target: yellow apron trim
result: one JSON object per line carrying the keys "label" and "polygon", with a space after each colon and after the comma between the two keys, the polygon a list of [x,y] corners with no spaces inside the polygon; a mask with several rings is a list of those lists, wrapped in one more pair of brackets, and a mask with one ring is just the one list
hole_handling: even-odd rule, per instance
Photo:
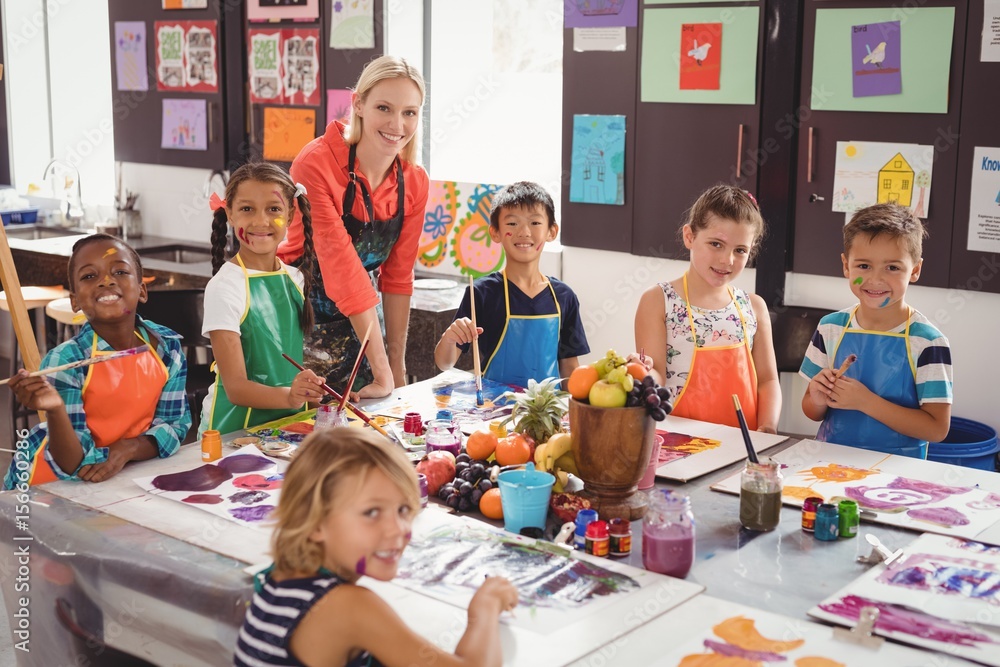
{"label": "yellow apron trim", "polygon": [[850,328],[850,322],[856,322],[856,313],[860,306],[856,306],[851,313],[848,324],[842,331],[833,350],[833,354],[828,356],[829,369],[833,370],[837,352],[845,335],[849,331],[854,334],[879,335],[889,337],[904,338],[908,361],[912,375],[916,380],[916,366],[912,357],[912,352],[909,340],[909,334],[913,313],[913,309],[909,307],[909,312],[906,322],[906,326],[904,332],[888,332],[858,328]]}
{"label": "yellow apron trim", "polygon": [[283,274],[288,275],[292,283],[296,288],[304,302],[305,298],[303,290],[293,278],[288,273],[284,265],[279,262],[280,269],[273,271],[256,273],[254,276],[250,276],[238,252],[235,257],[243,271],[245,284],[246,298],[244,311],[240,320],[240,324],[242,324],[249,312],[250,304],[250,290],[249,281],[251,277],[266,277]]}

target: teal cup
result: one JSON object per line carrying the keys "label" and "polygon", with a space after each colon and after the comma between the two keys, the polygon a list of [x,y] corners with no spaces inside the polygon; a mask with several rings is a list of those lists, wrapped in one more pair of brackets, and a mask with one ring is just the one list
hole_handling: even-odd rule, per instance
{"label": "teal cup", "polygon": [[523,470],[511,470],[500,473],[498,480],[504,519],[504,529],[513,533],[520,533],[522,528],[531,527],[545,529],[550,496],[556,478],[549,473],[536,471],[533,463],[528,463]]}

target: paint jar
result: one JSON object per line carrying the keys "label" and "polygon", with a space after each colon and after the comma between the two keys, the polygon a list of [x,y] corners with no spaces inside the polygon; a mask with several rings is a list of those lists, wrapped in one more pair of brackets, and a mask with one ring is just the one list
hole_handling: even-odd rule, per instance
{"label": "paint jar", "polygon": [[575,520],[574,543],[575,548],[581,550],[585,550],[585,535],[587,526],[598,519],[598,514],[596,510],[590,509],[582,509],[578,511]]}
{"label": "paint jar", "polygon": [[609,539],[609,552],[612,557],[622,557],[630,555],[631,551],[632,534],[629,520],[618,518],[612,518],[608,523]]}
{"label": "paint jar", "polygon": [[428,483],[426,475],[422,473],[417,473],[418,484],[421,506],[426,508],[428,504]]}
{"label": "paint jar", "polygon": [[648,570],[678,578],[684,578],[688,573],[693,563],[695,554],[695,526],[689,497],[664,489],[657,489],[649,493],[649,505],[643,521],[642,536],[642,552],[643,566]]}
{"label": "paint jar", "polygon": [[841,500],[838,506],[838,516],[839,538],[852,538],[857,536],[859,525],[859,510],[857,502],[853,500]]}
{"label": "paint jar", "polygon": [[587,527],[585,533],[585,547],[586,553],[596,556],[605,557],[609,555],[609,537],[608,526],[606,522],[602,520],[598,520],[590,523]]}
{"label": "paint jar", "polygon": [[781,506],[782,476],[777,462],[772,461],[753,463],[748,460],[741,476],[740,505],[740,522],[745,529],[756,531],[769,531],[775,529],[780,521]]}
{"label": "paint jar", "polygon": [[314,430],[317,431],[335,427],[348,425],[348,420],[346,410],[340,410],[336,404],[331,403],[319,406],[316,412]]}
{"label": "paint jar", "polygon": [[436,419],[440,420],[444,420],[450,422],[453,420],[453,414],[451,410],[445,409],[439,409],[436,415]]}
{"label": "paint jar", "polygon": [[816,511],[819,505],[823,502],[822,498],[813,496],[805,499],[803,503],[802,512],[802,530],[808,532],[813,532],[815,527]]}
{"label": "paint jar", "polygon": [[213,462],[221,458],[221,433],[217,430],[207,430],[203,432],[201,443],[202,445],[202,460],[205,462]]}
{"label": "paint jar", "polygon": [[461,440],[458,434],[454,433],[446,427],[442,426],[429,428],[425,437],[426,450],[428,454],[433,451],[446,451],[457,457],[461,452]]}
{"label": "paint jar", "polygon": [[432,420],[428,420],[425,425],[425,430],[428,434],[435,430],[445,430],[453,434],[458,434],[458,427],[450,418],[446,419],[438,418]]}
{"label": "paint jar", "polygon": [[839,531],[839,517],[837,505],[829,503],[821,503],[817,509],[814,535],[816,539],[824,541],[834,541],[838,539]]}
{"label": "paint jar", "polygon": [[416,412],[409,412],[404,415],[403,429],[405,433],[412,436],[419,436],[423,434],[423,422],[420,413]]}

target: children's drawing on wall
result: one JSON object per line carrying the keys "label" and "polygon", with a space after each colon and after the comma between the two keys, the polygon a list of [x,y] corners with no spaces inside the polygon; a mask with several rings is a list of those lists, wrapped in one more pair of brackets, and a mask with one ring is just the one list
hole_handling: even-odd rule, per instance
{"label": "children's drawing on wall", "polygon": [[327,89],[327,117],[326,122],[328,126],[330,122],[338,120],[346,125],[349,121],[351,105],[351,99],[352,91],[349,89]]}
{"label": "children's drawing on wall", "polygon": [[329,47],[333,49],[369,49],[374,48],[374,0],[327,0],[330,4],[330,40]]}
{"label": "children's drawing on wall", "polygon": [[900,94],[902,90],[901,61],[901,21],[896,21],[884,22],[852,26],[851,43],[853,90],[853,97],[863,97]]}
{"label": "children's drawing on wall", "polygon": [[723,23],[686,23],[681,25],[679,64],[679,89],[684,90],[718,90],[720,86],[722,39]]}
{"label": "children's drawing on wall", "polygon": [[318,49],[319,29],[249,29],[248,59],[249,77],[251,85],[251,102],[318,106],[320,102]]}
{"label": "children's drawing on wall", "polygon": [[565,0],[563,4],[564,28],[635,27],[637,23],[638,9],[639,4],[638,0]]}
{"label": "children's drawing on wall", "polygon": [[315,122],[316,110],[281,107],[265,107],[263,115],[264,124],[263,145],[263,154],[265,159],[286,162],[291,162],[302,148],[315,137]]}
{"label": "children's drawing on wall", "polygon": [[157,84],[157,89],[162,91],[179,90],[187,92],[217,92],[218,88],[217,21],[188,21],[168,22],[158,21],[154,22]]}
{"label": "children's drawing on wall", "polygon": [[899,144],[881,142],[839,141],[837,145],[832,207],[833,212],[853,213],[860,209],[876,203],[894,202],[908,207],[920,218],[928,217],[930,201],[934,149],[933,145]]}
{"label": "children's drawing on wall", "polygon": [[418,260],[421,265],[432,272],[453,275],[471,275],[478,278],[498,270],[504,265],[504,255],[501,244],[494,243],[489,234],[489,218],[493,196],[503,186],[488,184],[458,183],[451,181],[430,181],[423,228],[418,247]]}
{"label": "children's drawing on wall", "polygon": [[164,99],[162,103],[162,124],[161,147],[167,149],[192,150],[207,150],[207,130],[206,99]]}
{"label": "children's drawing on wall", "polygon": [[573,140],[569,201],[580,203],[624,205],[625,117],[621,115],[574,115]]}
{"label": "children's drawing on wall", "polygon": [[115,21],[115,50],[116,90],[129,90],[144,91],[148,90],[148,79],[146,67],[146,24],[141,21],[129,22]]}

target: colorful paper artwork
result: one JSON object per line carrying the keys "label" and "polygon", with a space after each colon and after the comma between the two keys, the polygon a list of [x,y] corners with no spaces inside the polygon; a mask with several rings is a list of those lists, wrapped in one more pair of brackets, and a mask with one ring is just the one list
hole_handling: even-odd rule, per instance
{"label": "colorful paper artwork", "polygon": [[262,103],[318,106],[321,100],[319,86],[318,29],[250,29],[248,63],[251,86],[251,103]]}
{"label": "colorful paper artwork", "polygon": [[[314,430],[316,409],[311,409],[247,429],[248,434],[258,439],[257,448],[269,456],[286,459],[290,459],[301,444]],[[348,427],[369,428],[360,417],[349,410],[347,411]],[[380,415],[372,415],[369,420],[386,429],[398,420]]]}
{"label": "colorful paper artwork", "polygon": [[279,21],[285,20],[304,21],[316,21],[319,16],[319,0],[247,0],[247,19],[252,22]]}
{"label": "colorful paper artwork", "polygon": [[904,555],[888,566],[878,565],[809,611],[811,616],[845,625],[853,625],[862,606],[875,606],[881,611],[875,627],[877,633],[897,641],[937,650],[987,664],[1000,666],[1000,549],[977,542],[953,537],[924,534],[903,548]]}
{"label": "colorful paper artwork", "polygon": [[208,5],[208,0],[162,0],[162,9],[167,10],[200,9],[206,9]]}
{"label": "colorful paper artwork", "polygon": [[418,244],[418,262],[433,273],[471,275],[477,278],[501,269],[505,259],[502,245],[493,241],[489,233],[489,218],[493,197],[502,187],[498,185],[463,183],[448,181],[431,181],[422,232]]}
{"label": "colorful paper artwork", "polygon": [[996,253],[1000,251],[1000,148],[976,146],[974,152],[972,166],[969,223],[967,250]]}
{"label": "colorful paper artwork", "polygon": [[569,201],[579,203],[623,205],[625,188],[625,115],[574,115]]}
{"label": "colorful paper artwork", "polygon": [[264,120],[263,153],[265,159],[283,162],[291,162],[305,145],[316,136],[316,111],[312,109],[265,107],[263,115]]}
{"label": "colorful paper artwork", "polygon": [[564,28],[631,27],[637,27],[638,5],[638,0],[564,0]]}
{"label": "colorful paper artwork", "polygon": [[[659,455],[659,462],[656,473],[658,477],[685,482],[745,458],[746,451],[741,432],[738,428],[670,416],[658,426],[657,433],[663,440]],[[751,438],[757,451],[763,451],[786,440],[784,436],[752,431]]]}
{"label": "colorful paper artwork", "polygon": [[189,470],[143,478],[135,479],[135,483],[151,494],[186,504],[246,526],[270,530],[266,520],[277,504],[283,477],[276,462],[260,454],[254,446],[248,446],[224,457],[215,463],[205,464]]}
{"label": "colorful paper artwork", "polygon": [[116,90],[125,90],[144,91],[148,90],[148,84],[146,50],[147,46],[146,29],[145,23],[141,21],[130,22],[115,21],[115,52]]}
{"label": "colorful paper artwork", "polygon": [[881,142],[837,141],[832,210],[836,212],[851,213],[876,203],[894,202],[910,208],[918,218],[927,218],[929,213],[932,174],[935,151],[933,145],[901,144]]}
{"label": "colorful paper artwork", "polygon": [[331,7],[330,18],[330,38],[329,47],[335,49],[374,49],[374,0],[328,0]]}
{"label": "colorful paper artwork", "polygon": [[218,50],[217,35],[218,25],[216,21],[181,21],[175,22],[157,21],[154,25],[156,36],[156,59],[157,89],[161,91],[218,92]]}
{"label": "colorful paper artwork", "polygon": [[679,61],[679,89],[684,90],[718,90],[720,85],[722,43],[723,23],[686,23],[681,25],[681,31]]}
{"label": "colorful paper artwork", "polygon": [[162,104],[162,124],[161,147],[167,149],[190,150],[207,150],[207,102],[203,99],[163,99]]}
{"label": "colorful paper artwork", "polygon": [[326,124],[336,121],[340,121],[346,125],[349,121],[351,110],[351,102],[353,90],[347,89],[329,89],[327,92],[327,113]]}
{"label": "colorful paper artwork", "polygon": [[441,408],[452,411],[453,419],[459,423],[476,423],[504,417],[511,413],[513,400],[504,396],[508,391],[520,391],[520,388],[482,378],[482,388],[484,399],[484,406],[476,405],[476,387],[472,374],[465,371],[453,369],[436,377],[428,393],[420,398],[405,400],[391,396],[381,401],[365,405],[364,409],[368,412],[402,419],[407,412],[419,412],[424,419],[432,419]]}
{"label": "colorful paper artwork", "polygon": [[851,43],[853,90],[853,97],[866,97],[884,95],[899,95],[902,91],[901,56],[901,26],[900,21],[885,22],[851,26]]}

